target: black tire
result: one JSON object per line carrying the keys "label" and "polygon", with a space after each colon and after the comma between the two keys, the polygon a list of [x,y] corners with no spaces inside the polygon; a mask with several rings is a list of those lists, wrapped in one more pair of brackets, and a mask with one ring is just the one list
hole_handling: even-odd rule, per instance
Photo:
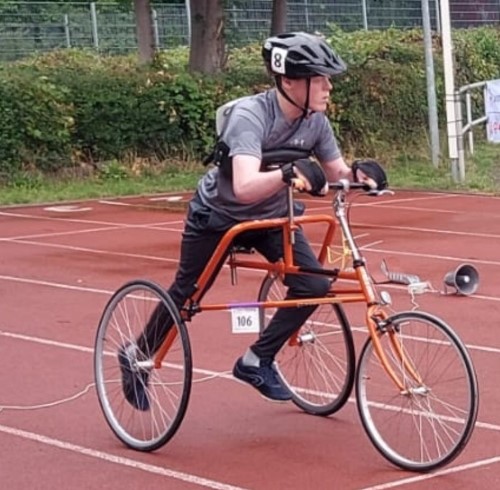
{"label": "black tire", "polygon": [[[356,378],[356,390],[358,409],[366,433],[379,452],[392,463],[406,470],[423,472],[433,470],[449,463],[459,455],[466,445],[473,431],[478,411],[478,390],[475,370],[465,346],[449,326],[441,320],[426,313],[414,311],[399,313],[389,318],[380,336],[382,347],[392,369],[404,381],[404,389],[400,390],[382,367],[371,340],[366,341],[360,356]],[[403,350],[406,366],[396,354],[393,344]]]}
{"label": "black tire", "polygon": [[[349,323],[341,304],[323,304],[318,306],[300,329],[297,338],[299,342],[288,341],[276,356],[276,366],[282,380],[292,392],[292,401],[307,413],[325,416],[333,414],[343,407],[349,398],[353,387],[355,374],[355,353],[353,339]],[[258,297],[259,301],[284,299],[286,288],[278,277],[268,275],[262,283]],[[276,309],[261,309],[260,320],[261,331],[266,328]]]}
{"label": "black tire", "polygon": [[[134,280],[124,285],[113,294],[103,312],[96,335],[94,362],[95,379],[98,398],[106,420],[113,432],[125,445],[140,451],[153,451],[167,443],[177,431],[184,417],[190,396],[192,377],[192,362],[190,344],[186,327],[169,295],[158,284],[145,280]],[[160,366],[155,365],[152,353],[140,349],[137,345],[146,324],[157,307],[161,307],[174,321],[169,333],[175,333],[175,338]],[[133,360],[130,365],[141,381],[149,402],[149,409],[145,410],[138,409],[126,400],[122,387],[122,373],[117,353],[126,346],[133,351]]]}

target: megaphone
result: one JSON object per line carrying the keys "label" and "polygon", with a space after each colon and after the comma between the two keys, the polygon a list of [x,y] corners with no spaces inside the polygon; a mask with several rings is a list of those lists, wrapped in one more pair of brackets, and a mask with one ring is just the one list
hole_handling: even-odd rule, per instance
{"label": "megaphone", "polygon": [[447,285],[455,289],[457,294],[466,295],[471,295],[477,290],[479,283],[479,275],[477,270],[470,264],[461,264],[456,270],[448,272],[445,276],[444,280],[445,286],[445,293]]}

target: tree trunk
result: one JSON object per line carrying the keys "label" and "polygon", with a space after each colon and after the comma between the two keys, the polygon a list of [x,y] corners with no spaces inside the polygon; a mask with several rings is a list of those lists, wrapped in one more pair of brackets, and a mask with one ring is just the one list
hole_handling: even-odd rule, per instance
{"label": "tree trunk", "polygon": [[150,4],[150,0],[134,0],[134,8],[136,23],[136,33],[138,45],[138,52],[139,62],[143,64],[151,62],[153,59],[155,51],[155,47],[152,12]]}
{"label": "tree trunk", "polygon": [[224,66],[225,60],[224,17],[224,0],[190,0],[191,20],[191,39],[189,63],[189,70],[192,72],[198,72],[206,74],[215,74],[221,72]]}
{"label": "tree trunk", "polygon": [[274,0],[273,3],[272,13],[271,30],[270,34],[273,36],[286,32],[287,27],[287,0]]}

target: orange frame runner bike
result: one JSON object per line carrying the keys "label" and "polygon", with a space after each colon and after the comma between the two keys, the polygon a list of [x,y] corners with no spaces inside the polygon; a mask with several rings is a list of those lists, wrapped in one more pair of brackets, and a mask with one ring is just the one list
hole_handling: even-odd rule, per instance
{"label": "orange frame runner bike", "polygon": [[[199,279],[194,293],[180,311],[163,287],[146,280],[136,280],[125,284],[111,297],[101,317],[94,352],[97,394],[107,421],[117,436],[130,447],[143,451],[155,450],[171,439],[181,424],[188,404],[193,368],[189,337],[185,322],[199,312],[249,307],[258,308],[261,331],[277,308],[316,306],[308,318],[277,354],[274,365],[279,378],[290,390],[295,405],[310,414],[326,416],[335,413],[351,399],[351,391],[355,388],[357,409],[365,431],[376,449],[387,459],[404,470],[429,471],[449,463],[461,453],[473,432],[478,412],[478,386],[473,364],[465,346],[452,328],[439,318],[422,311],[406,311],[388,314],[389,296],[376,289],[349,225],[346,197],[351,188],[362,188],[360,184],[340,181],[329,186],[335,190],[334,215],[293,216],[293,189],[288,188],[288,216],[283,218],[251,221],[236,225],[225,233]],[[204,292],[214,279],[226,257],[233,274],[240,267],[266,272],[256,302],[202,304]],[[283,259],[275,263],[259,261],[233,251],[234,239],[245,231],[279,229],[283,235]],[[323,224],[326,229],[318,254],[321,266],[317,269],[299,267],[293,263],[293,248],[296,229],[309,224]],[[285,299],[282,278],[288,274],[319,274],[334,279],[325,297]],[[139,349],[137,340],[159,306],[174,320],[157,352]],[[355,355],[353,332],[342,306],[350,303],[366,304],[364,317],[368,332],[359,355]],[[324,268],[336,233],[341,233],[350,264],[348,268]],[[141,388],[141,398],[124,397],[123,376],[128,378],[128,387]]]}
{"label": "orange frame runner bike", "polygon": [[[377,331],[378,327],[376,320],[385,320],[387,316],[378,299],[367,271],[365,263],[361,256],[357,257],[355,249],[354,265],[351,270],[329,269],[306,270],[295,265],[293,261],[293,252],[294,232],[303,225],[325,223],[326,230],[318,256],[319,263],[324,264],[338,225],[335,217],[325,214],[293,217],[293,187],[288,188],[288,216],[283,218],[256,220],[252,220],[235,225],[225,233],[197,282],[195,292],[188,301],[188,305],[180,312],[187,321],[196,313],[207,311],[221,311],[244,306],[252,306],[262,308],[289,308],[309,305],[363,303],[367,304],[366,323],[376,351],[384,368],[399,390],[403,391],[405,387],[404,381],[394,372],[378,339]],[[268,229],[281,229],[283,236],[283,259],[274,263],[245,259],[231,253],[228,262],[231,270],[241,267],[254,270],[260,270],[282,277],[287,274],[320,274],[357,283],[354,287],[332,286],[326,297],[314,297],[295,299],[285,299],[278,301],[259,301],[239,303],[226,303],[202,304],[201,299],[207,287],[212,281],[220,263],[228,253],[236,237],[245,232],[252,230],[265,230]],[[168,334],[155,357],[155,366],[159,366],[173,340]],[[418,381],[419,376],[405,359],[404,353],[395,338],[392,343],[396,354]],[[347,235],[351,251],[356,247],[352,238],[346,216],[339,218],[343,233]],[[363,185],[348,184],[349,187],[363,188]],[[295,341],[292,335],[290,343]]]}

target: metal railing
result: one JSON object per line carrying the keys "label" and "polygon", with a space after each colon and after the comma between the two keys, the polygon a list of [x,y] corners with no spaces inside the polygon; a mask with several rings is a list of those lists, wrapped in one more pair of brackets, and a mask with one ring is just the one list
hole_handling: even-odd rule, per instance
{"label": "metal railing", "polygon": [[[471,156],[474,152],[474,137],[472,129],[476,126],[487,122],[487,117],[486,115],[473,119],[472,102],[472,96],[471,91],[475,89],[482,89],[486,86],[487,82],[483,81],[463,86],[457,91],[460,98],[464,95],[465,111],[466,124],[462,126],[461,136],[463,137],[468,134],[468,149]],[[483,92],[483,98],[484,96],[484,90]],[[484,109],[484,102],[483,107]]]}
{"label": "metal railing", "polygon": [[[0,60],[15,59],[34,52],[42,52],[58,48],[81,47],[92,48],[111,53],[125,53],[137,49],[134,14],[130,6],[117,3],[47,2],[1,2],[0,7]],[[391,27],[408,28],[422,25],[421,0],[303,0],[288,2],[288,30],[326,31],[331,23],[347,30],[368,29],[381,29]],[[238,45],[263,39],[269,33],[271,20],[272,0],[235,0],[226,7],[226,36],[229,45]],[[190,28],[187,4],[156,4],[152,3],[156,48],[161,49],[188,44]],[[453,27],[467,27],[500,23],[500,0],[449,0]],[[434,30],[439,31],[439,12],[437,0],[430,0],[431,23]]]}
{"label": "metal railing", "polygon": [[[466,154],[464,140],[465,136],[468,136],[468,151],[471,156],[474,152],[474,139],[473,128],[487,122],[488,118],[486,115],[474,118],[473,114],[472,91],[480,89],[483,89],[482,94],[484,99],[484,88],[488,82],[484,81],[466,85],[459,88],[455,94],[455,99],[457,119],[458,157],[458,167],[455,172],[455,180],[461,182],[465,182],[465,160]],[[465,104],[465,125],[462,108]],[[484,100],[482,106],[484,109]]]}

